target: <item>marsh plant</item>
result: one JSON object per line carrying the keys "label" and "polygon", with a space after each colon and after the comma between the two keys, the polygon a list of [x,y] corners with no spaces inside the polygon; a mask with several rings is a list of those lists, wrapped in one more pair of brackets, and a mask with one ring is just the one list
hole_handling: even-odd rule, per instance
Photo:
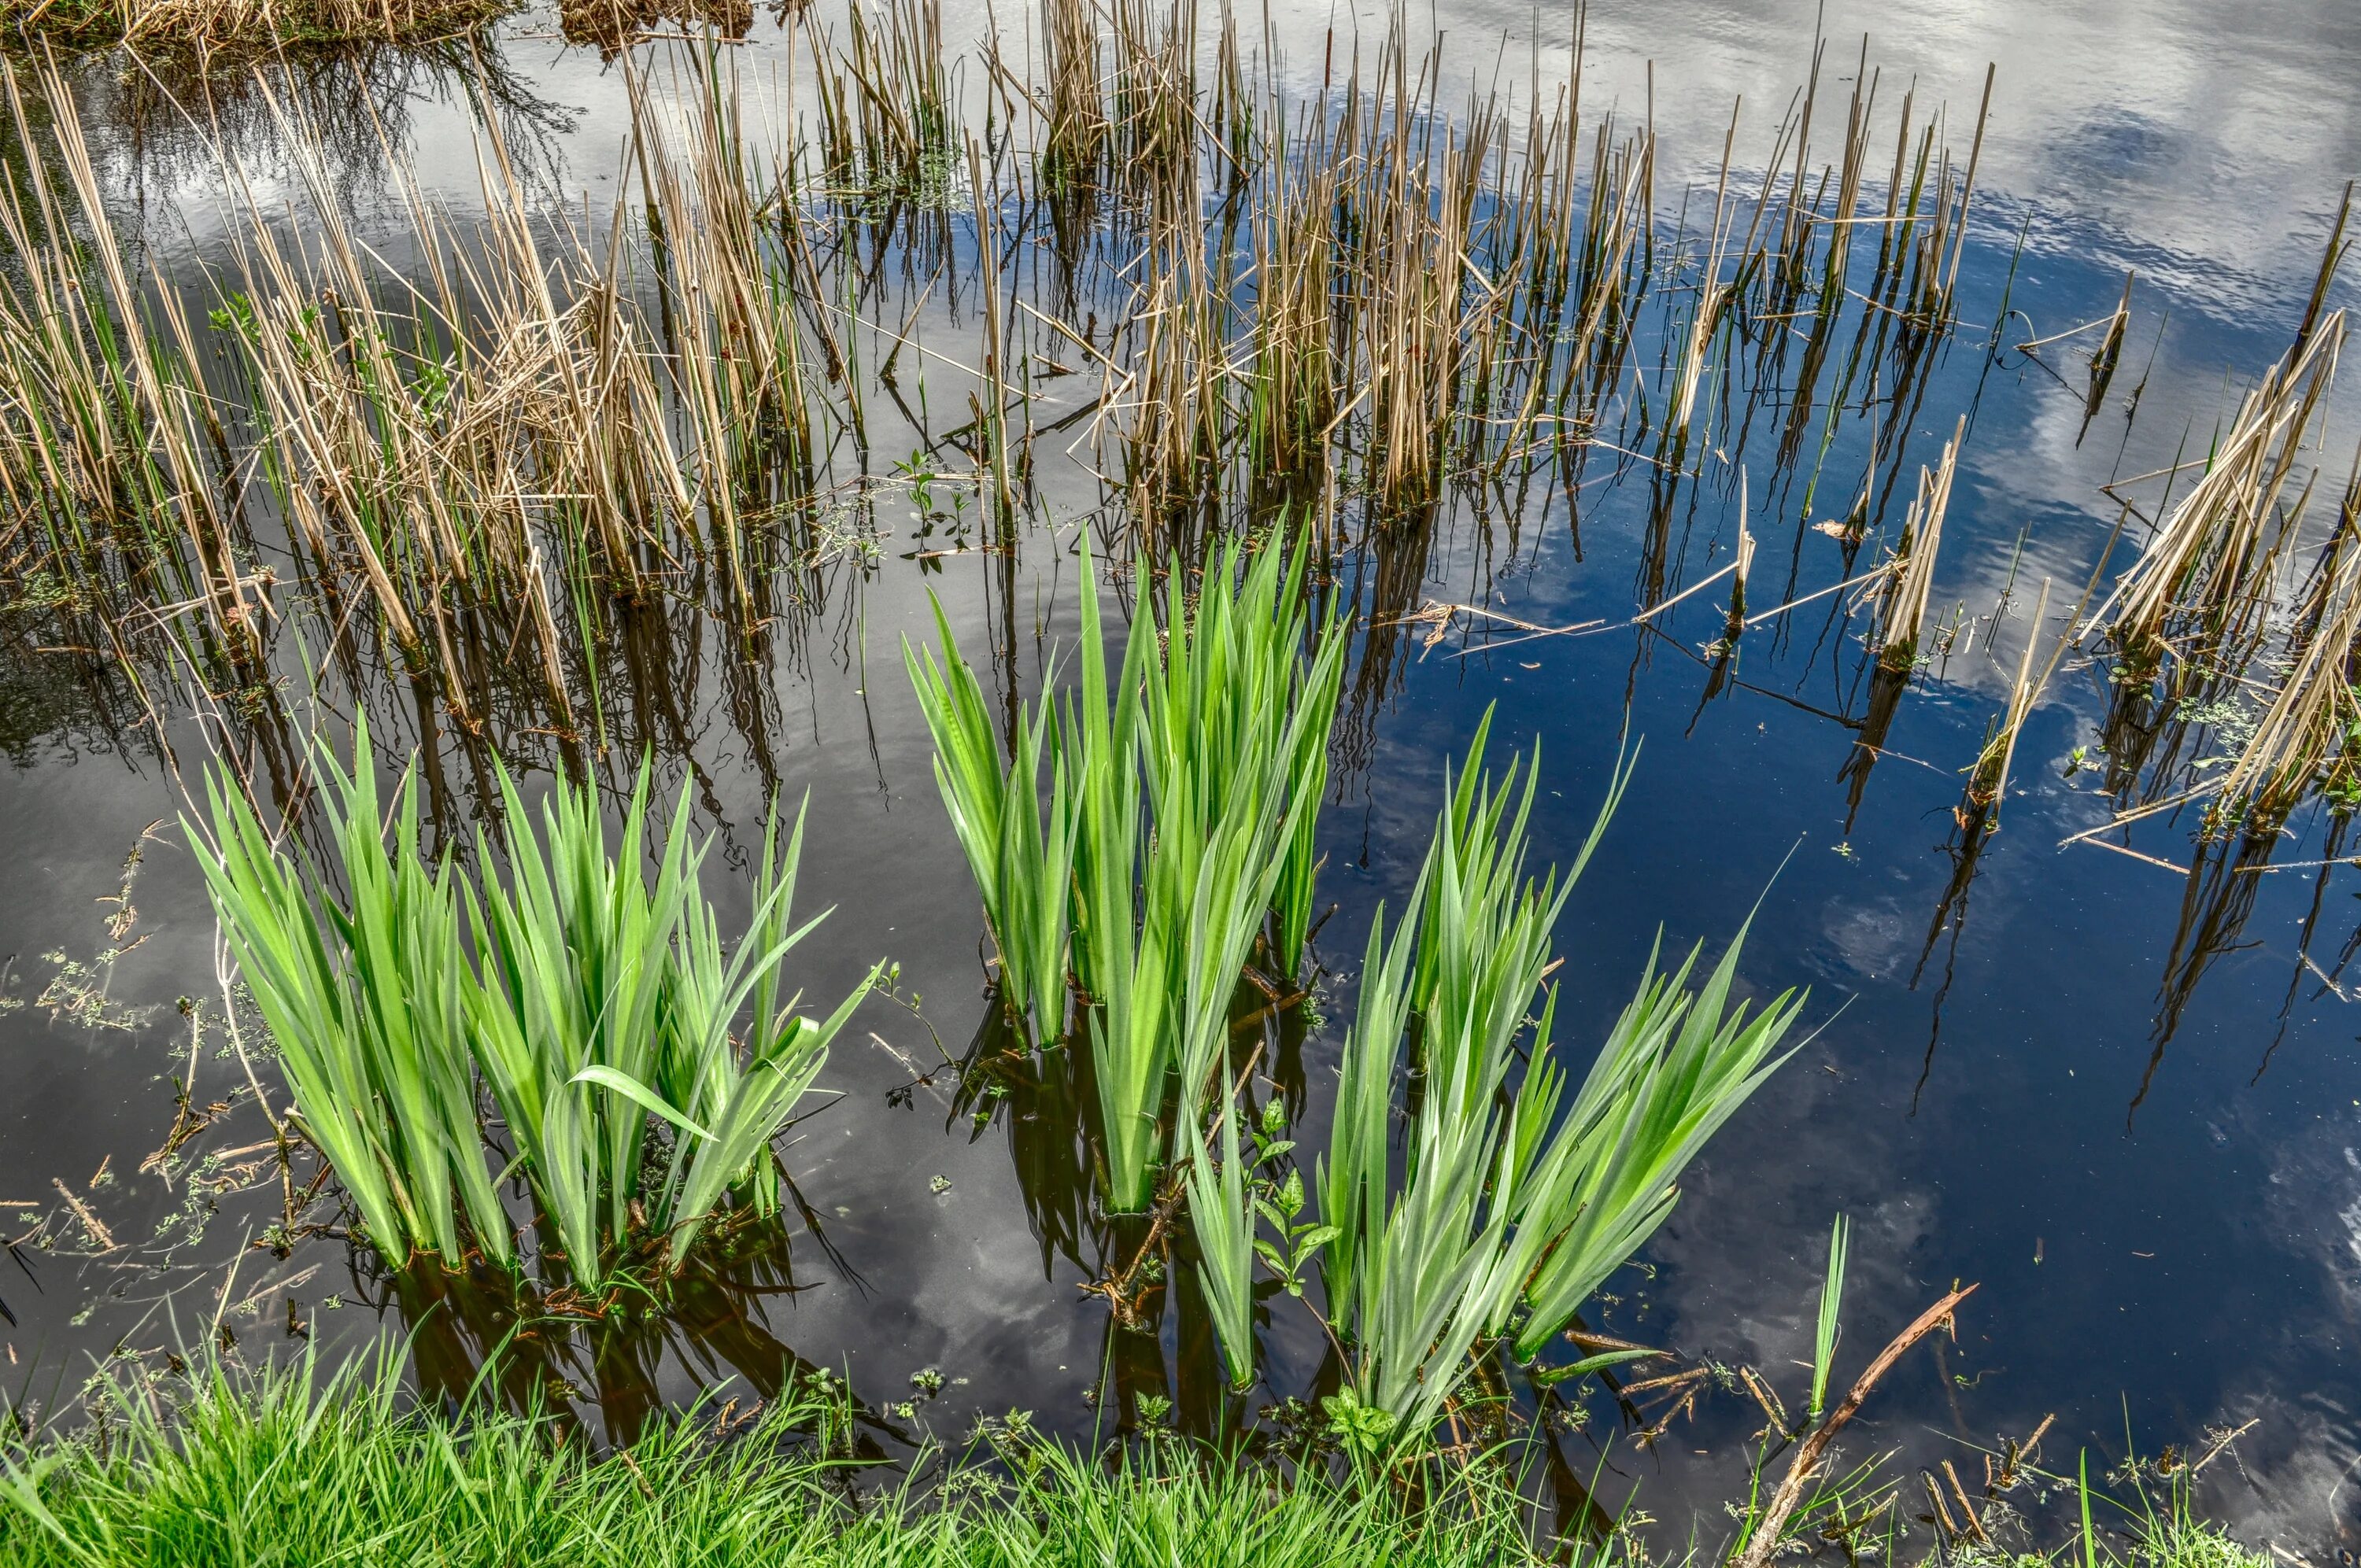
{"label": "marsh plant", "polygon": [[709,842],[691,834],[684,794],[648,877],[652,772],[643,765],[613,843],[594,786],[559,784],[535,819],[503,769],[499,779],[513,836],[503,877],[489,841],[478,837],[476,877],[422,853],[417,776],[407,769],[393,790],[390,845],[363,728],[349,772],[322,745],[313,767],[324,854],[290,853],[237,786],[214,773],[206,785],[210,833],[185,820],[228,945],[280,1050],[298,1131],[318,1148],[350,1198],[367,1239],[395,1266],[425,1254],[448,1267],[475,1254],[504,1265],[518,1257],[516,1226],[499,1189],[510,1176],[529,1189],[543,1255],[584,1289],[604,1286],[630,1264],[677,1262],[708,1226],[777,1212],[783,1177],[774,1145],[825,1061],[829,1043],[877,975],[873,971],[824,1020],[800,1015],[781,968],[817,919],[796,927],[790,915],[803,833],[801,813],[783,841],[775,809],[763,834],[747,930],[730,942],[698,885]]}

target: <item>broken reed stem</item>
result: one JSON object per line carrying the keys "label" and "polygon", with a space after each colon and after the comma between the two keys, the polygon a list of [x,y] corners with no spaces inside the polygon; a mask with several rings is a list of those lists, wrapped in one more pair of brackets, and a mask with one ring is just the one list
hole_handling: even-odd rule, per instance
{"label": "broken reed stem", "polygon": [[2314,604],[2292,638],[2292,663],[2269,705],[2224,775],[2208,812],[2209,828],[2215,829],[2241,821],[2251,834],[2278,826],[2326,770],[2331,786],[2350,795],[2356,760],[2350,742],[2361,722],[2361,707],[2354,684],[2356,649],[2361,649],[2361,452],[2357,452],[2335,532],[2327,548]]}
{"label": "broken reed stem", "polygon": [[1798,1444],[1786,1473],[1748,1537],[1747,1543],[1730,1568],[1765,1568],[1777,1550],[1782,1533],[1834,1437],[1859,1411],[1879,1381],[1912,1346],[1950,1320],[1958,1306],[1978,1288],[1974,1284],[1954,1288],[1918,1317],[1882,1350],[1855,1382],[1844,1399]]}
{"label": "broken reed stem", "polygon": [[1894,673],[1907,673],[1914,667],[1940,543],[1943,522],[1955,479],[1958,455],[1964,441],[1966,418],[1963,414],[1933,470],[1922,467],[1917,491],[1889,567],[1889,586],[1881,607],[1878,659],[1881,667]]}

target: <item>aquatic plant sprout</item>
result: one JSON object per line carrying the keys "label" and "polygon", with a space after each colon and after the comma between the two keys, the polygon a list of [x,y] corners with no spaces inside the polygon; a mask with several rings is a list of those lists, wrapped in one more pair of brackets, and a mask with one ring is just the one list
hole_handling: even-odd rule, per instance
{"label": "aquatic plant sprout", "polygon": [[[299,1129],[317,1146],[358,1209],[369,1240],[397,1266],[423,1252],[455,1266],[473,1245],[500,1263],[515,1257],[512,1224],[492,1179],[482,1108],[488,1093],[511,1152],[505,1169],[529,1185],[549,1257],[582,1287],[601,1286],[636,1256],[678,1260],[722,1211],[775,1213],[781,1179],[772,1146],[825,1061],[829,1042],[875,979],[875,970],[823,1021],[796,1014],[799,993],[782,996],[781,963],[818,920],[790,927],[803,817],[781,846],[775,810],[766,827],[748,932],[730,945],[697,884],[707,846],[689,832],[686,795],[674,814],[652,884],[644,872],[652,772],[643,764],[613,851],[593,786],[561,784],[543,806],[539,829],[503,767],[499,781],[516,836],[505,879],[487,869],[474,886],[442,861],[430,875],[419,853],[415,777],[406,771],[397,791],[393,846],[383,841],[364,729],[349,773],[320,745],[314,772],[343,900],[307,858],[282,856],[243,794],[214,773],[206,784],[214,840],[188,827],[226,938],[284,1059]],[[670,1140],[652,1140],[651,1114],[670,1124]],[[490,844],[478,838],[479,863],[496,864]],[[460,938],[461,903],[475,955]]]}
{"label": "aquatic plant sprout", "polygon": [[1825,1277],[1817,1316],[1812,1382],[1808,1409],[1809,1420],[1817,1422],[1825,1410],[1827,1388],[1839,1332],[1841,1302],[1849,1253],[1850,1226],[1847,1218],[1840,1212],[1833,1222]]}

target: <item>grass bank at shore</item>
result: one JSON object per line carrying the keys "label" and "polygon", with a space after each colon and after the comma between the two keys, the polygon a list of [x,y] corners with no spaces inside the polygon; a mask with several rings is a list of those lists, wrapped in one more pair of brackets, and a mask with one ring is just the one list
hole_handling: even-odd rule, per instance
{"label": "grass bank at shore", "polygon": [[[298,1369],[258,1377],[198,1373],[168,1406],[148,1384],[122,1384],[99,1398],[100,1420],[77,1436],[0,1443],[0,1568],[360,1563],[498,1568],[648,1568],[675,1564],[825,1564],[831,1568],[1112,1568],[1118,1564],[1237,1568],[1433,1568],[1644,1565],[1647,1543],[1615,1536],[1591,1544],[1538,1541],[1508,1479],[1484,1466],[1457,1472],[1411,1509],[1396,1486],[1357,1486],[1215,1460],[1178,1438],[1104,1459],[1033,1436],[1025,1421],[991,1423],[966,1461],[898,1467],[828,1458],[838,1443],[825,1406],[775,1404],[733,1420],[724,1410],[669,1425],[604,1456],[552,1438],[546,1424],[489,1413],[458,1422],[410,1407],[392,1376],[347,1374],[318,1382]],[[2077,1533],[2050,1554],[1988,1549],[1986,1563],[2106,1568],[2264,1568],[2268,1561],[2174,1508]],[[1916,1563],[1935,1551],[1926,1531],[1857,1542],[1861,1560]],[[1653,1542],[1693,1568],[1717,1561],[1716,1542]]]}

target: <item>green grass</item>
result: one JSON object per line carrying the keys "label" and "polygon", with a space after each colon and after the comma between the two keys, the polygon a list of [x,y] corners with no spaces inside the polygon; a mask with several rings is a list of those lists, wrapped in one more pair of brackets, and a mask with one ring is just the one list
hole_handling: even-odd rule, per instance
{"label": "green grass", "polygon": [[[662,1425],[620,1456],[596,1458],[529,1420],[478,1412],[462,1425],[407,1407],[390,1355],[381,1365],[320,1379],[304,1365],[257,1380],[200,1372],[192,1386],[168,1379],[159,1393],[125,1383],[107,1393],[105,1433],[0,1456],[0,1564],[9,1568],[240,1568],[340,1563],[470,1568],[652,1568],[695,1564],[828,1564],[834,1568],[1040,1568],[1166,1564],[1207,1568],[1506,1568],[1543,1563],[1521,1532],[1524,1512],[1497,1479],[1477,1471],[1410,1518],[1389,1488],[1357,1494],[1319,1480],[1210,1462],[1175,1438],[1106,1464],[1032,1435],[1028,1422],[1005,1420],[963,1463],[914,1466],[929,1485],[824,1460],[813,1437],[829,1430],[825,1409],[783,1399],[720,1442],[708,1419]],[[845,1481],[884,1495],[857,1509],[845,1503]]]}
{"label": "green grass", "polygon": [[[1087,1454],[1039,1434],[1021,1411],[988,1423],[956,1454],[931,1448],[905,1467],[871,1467],[840,1459],[847,1407],[803,1392],[742,1416],[712,1405],[654,1426],[624,1452],[594,1453],[531,1418],[476,1409],[460,1420],[417,1407],[401,1389],[400,1346],[324,1375],[309,1358],[253,1374],[203,1361],[185,1376],[122,1370],[94,1386],[95,1422],[73,1436],[0,1437],[0,1568],[293,1568],[335,1563],[476,1568],[1598,1568],[1651,1561],[1621,1532],[1598,1543],[1553,1541],[1525,1533],[1536,1522],[1497,1463],[1427,1471],[1415,1508],[1400,1488],[1312,1465],[1282,1471],[1228,1460],[1168,1434],[1119,1453]],[[2105,1500],[2116,1530],[2059,1520],[2054,1548],[1998,1544],[1947,1560],[1926,1532],[1872,1536],[1861,1559],[1888,1568],[1949,1560],[2001,1568],[2265,1568],[2269,1560],[2197,1515],[2182,1484],[2159,1499]],[[1716,1544],[1694,1540],[1671,1568],[1711,1568]],[[2070,1475],[2058,1482],[2070,1516],[2077,1486]]]}

